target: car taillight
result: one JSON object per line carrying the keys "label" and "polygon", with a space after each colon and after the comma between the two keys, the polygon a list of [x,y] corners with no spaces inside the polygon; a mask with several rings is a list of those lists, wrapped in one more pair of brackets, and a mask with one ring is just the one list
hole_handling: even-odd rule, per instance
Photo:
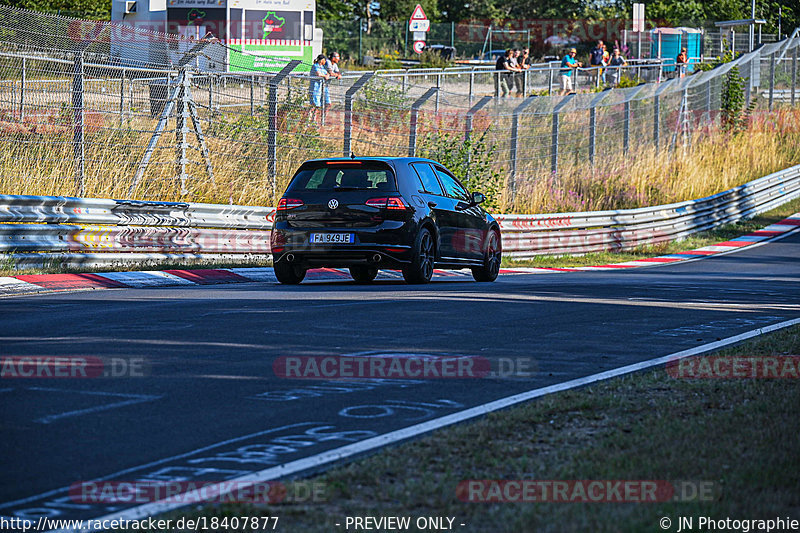
{"label": "car taillight", "polygon": [[302,200],[298,199],[285,198],[281,198],[277,206],[277,210],[287,210],[292,209],[303,206],[304,202]]}
{"label": "car taillight", "polygon": [[373,207],[386,209],[393,210],[405,210],[406,206],[403,201],[401,197],[383,197],[381,198],[374,198],[366,201],[366,205]]}

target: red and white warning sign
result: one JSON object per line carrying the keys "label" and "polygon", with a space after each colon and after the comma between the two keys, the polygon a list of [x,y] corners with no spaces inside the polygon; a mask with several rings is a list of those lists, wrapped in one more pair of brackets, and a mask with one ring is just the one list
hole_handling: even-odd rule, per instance
{"label": "red and white warning sign", "polygon": [[417,54],[421,54],[425,48],[426,42],[421,40],[418,40],[413,42],[413,49]]}
{"label": "red and white warning sign", "polygon": [[421,5],[417,4],[411,15],[409,22],[409,31],[414,32],[427,32],[430,28],[430,22],[423,10]]}

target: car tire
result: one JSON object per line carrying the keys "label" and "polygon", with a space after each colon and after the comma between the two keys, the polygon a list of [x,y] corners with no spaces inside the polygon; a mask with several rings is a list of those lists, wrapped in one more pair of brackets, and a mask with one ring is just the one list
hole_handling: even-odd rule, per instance
{"label": "car tire", "polygon": [[285,261],[274,263],[274,271],[277,279],[280,283],[294,285],[301,283],[305,277],[306,269],[289,263]]}
{"label": "car tire", "polygon": [[376,278],[378,273],[378,269],[374,267],[362,266],[354,266],[349,268],[350,273],[354,280],[358,283],[370,283]]}
{"label": "car tire", "polygon": [[422,228],[419,232],[416,239],[411,264],[402,269],[403,276],[406,282],[410,284],[421,284],[428,283],[431,279],[433,274],[435,258],[435,247],[432,233],[426,228]]}
{"label": "car tire", "polygon": [[490,230],[487,236],[486,242],[484,246],[484,264],[480,267],[475,267],[471,268],[474,279],[479,282],[490,282],[495,281],[498,276],[502,257],[500,236],[497,230]]}

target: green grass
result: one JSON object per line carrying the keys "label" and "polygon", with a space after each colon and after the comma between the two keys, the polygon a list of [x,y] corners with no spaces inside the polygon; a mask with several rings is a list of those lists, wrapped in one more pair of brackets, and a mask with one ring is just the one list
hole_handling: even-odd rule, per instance
{"label": "green grass", "polygon": [[539,256],[532,259],[512,259],[507,257],[503,259],[503,267],[565,267],[588,266],[620,263],[659,255],[672,254],[707,246],[742,236],[777,222],[800,211],[800,197],[775,209],[757,216],[751,219],[724,226],[714,230],[696,234],[683,240],[655,245],[646,245],[631,251],[616,253],[607,252],[587,254],[579,256]]}
{"label": "green grass", "polygon": [[[455,529],[466,531],[599,531],[662,531],[657,524],[662,515],[673,519],[673,532],[678,516],[725,518],[798,518],[800,504],[800,422],[800,388],[796,381],[775,379],[747,380],[678,380],[659,369],[606,381],[591,387],[550,395],[524,405],[491,414],[477,421],[443,429],[415,441],[384,450],[358,462],[335,468],[308,481],[326,486],[325,502],[267,506],[221,505],[188,512],[191,516],[260,515],[280,516],[282,530],[316,532],[344,530],[333,525],[348,516],[454,516],[468,527]],[[654,480],[708,482],[714,485],[713,501],[674,503],[463,503],[456,498],[456,484],[467,479],[608,480]],[[792,327],[725,350],[720,355],[761,355],[800,354],[800,327]],[[186,510],[172,516],[187,516]]]}

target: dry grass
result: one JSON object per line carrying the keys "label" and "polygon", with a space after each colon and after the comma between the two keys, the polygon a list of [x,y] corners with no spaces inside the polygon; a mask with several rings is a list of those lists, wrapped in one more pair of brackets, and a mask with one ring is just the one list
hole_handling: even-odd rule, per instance
{"label": "dry grass", "polygon": [[[737,135],[709,132],[687,149],[655,151],[644,147],[625,156],[620,151],[611,151],[593,166],[583,159],[561,164],[558,177],[551,176],[541,157],[534,166],[518,170],[526,179],[518,181],[518,192],[513,203],[505,192],[499,203],[503,212],[537,213],[629,208],[675,202],[707,196],[800,162],[800,110],[784,110],[756,117],[746,132]],[[259,205],[273,205],[296,167],[305,159],[341,155],[342,121],[336,112],[325,127],[317,129],[298,108],[291,108],[282,118],[278,142],[277,193],[273,189],[267,170],[266,117],[259,107],[255,116],[220,117],[206,132],[214,170],[214,181],[207,177],[200,152],[190,151],[189,173],[194,177],[187,183],[188,193],[181,194],[174,163],[174,132],[165,133],[134,198],[140,199]],[[75,170],[71,132],[64,128],[22,128],[0,130],[0,191],[7,194],[76,195]],[[140,115],[120,128],[114,120],[97,115],[87,121],[85,197],[128,198],[128,191],[155,122]],[[402,117],[386,117],[387,130],[378,135],[367,123],[354,130],[353,146],[359,155],[383,155],[403,152]],[[505,173],[506,162],[497,167]]]}

